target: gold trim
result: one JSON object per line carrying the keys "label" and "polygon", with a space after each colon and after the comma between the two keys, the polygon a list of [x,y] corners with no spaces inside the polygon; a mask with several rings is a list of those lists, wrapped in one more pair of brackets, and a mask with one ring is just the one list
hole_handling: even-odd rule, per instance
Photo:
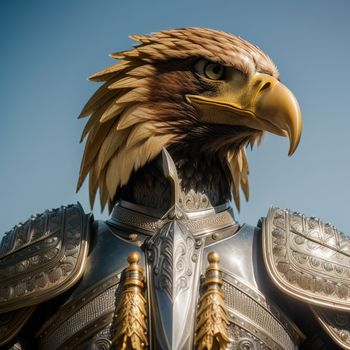
{"label": "gold trim", "polygon": [[142,294],[142,290],[144,286],[143,277],[144,269],[138,264],[141,259],[139,253],[134,252],[128,255],[129,266],[124,270],[125,278],[123,285],[125,288],[122,293],[120,302],[116,310],[116,314],[114,323],[115,333],[113,340],[112,339],[114,349],[130,350],[142,350],[148,345],[147,330],[147,321],[146,300]]}
{"label": "gold trim", "polygon": [[208,255],[208,259],[209,265],[206,270],[205,278],[201,281],[201,289],[204,291],[199,300],[195,340],[195,349],[200,350],[210,350],[214,349],[218,350],[222,350],[226,349],[229,342],[228,333],[229,318],[224,301],[224,294],[222,290],[223,281],[221,277],[221,271],[219,267],[220,258],[218,254],[214,252],[210,252]]}

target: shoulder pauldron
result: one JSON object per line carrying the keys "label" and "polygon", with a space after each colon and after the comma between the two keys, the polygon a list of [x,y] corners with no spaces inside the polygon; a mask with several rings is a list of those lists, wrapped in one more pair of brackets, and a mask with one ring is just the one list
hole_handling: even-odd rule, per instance
{"label": "shoulder pauldron", "polygon": [[264,258],[268,273],[278,287],[291,296],[317,306],[322,306],[345,311],[350,311],[350,237],[337,230],[334,226],[325,223],[315,218],[308,218],[298,213],[272,208],[263,220],[263,244]]}
{"label": "shoulder pauldron", "polygon": [[0,251],[0,313],[6,312],[28,306],[37,304],[43,301],[53,298],[71,287],[81,276],[84,269],[88,245],[88,238],[91,215],[84,214],[82,207],[78,204],[59,208],[33,216],[23,224],[18,225],[5,235],[1,242]]}

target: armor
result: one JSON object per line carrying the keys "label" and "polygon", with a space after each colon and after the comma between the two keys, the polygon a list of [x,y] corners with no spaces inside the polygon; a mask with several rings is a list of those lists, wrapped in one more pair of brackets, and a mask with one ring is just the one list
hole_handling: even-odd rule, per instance
{"label": "armor", "polygon": [[197,28],[160,31],[150,36],[133,36],[140,44],[131,50],[113,54],[120,62],[92,76],[93,80],[104,82],[84,107],[81,116],[90,116],[83,133],[87,138],[77,187],[89,176],[90,201],[92,205],[98,190],[102,206],[108,204],[111,214],[107,221],[94,221],[92,214],[85,214],[80,204],[66,206],[34,216],[5,235],[0,247],[0,346],[5,349],[75,350],[92,349],[155,350],[243,350],[350,349],[349,238],[334,227],[298,213],[273,208],[254,226],[236,223],[231,198],[239,210],[240,190],[249,199],[248,168],[245,146],[259,143],[265,131],[290,138],[289,156],[296,150],[301,136],[301,112],[295,96],[280,82],[278,71],[267,55],[242,39],[222,32]]}
{"label": "armor", "polygon": [[[333,342],[343,348],[349,348],[349,320],[348,255],[350,247],[349,238],[330,225],[298,213],[272,208],[256,227],[236,223],[230,202],[215,207],[192,191],[184,205],[184,195],[180,190],[176,170],[168,153],[163,151],[164,171],[172,185],[173,203],[165,214],[124,200],[117,202],[108,221],[94,221],[91,215],[86,215],[79,204],[63,207],[34,216],[5,235],[1,245],[1,321],[0,326],[1,344],[4,348],[73,349],[212,349],[292,349],[304,348],[322,349]],[[290,310],[302,304],[309,310],[315,325],[317,342],[308,334],[307,341],[302,325]],[[28,325],[35,331],[28,342]],[[55,310],[52,314],[44,314],[43,309]]]}

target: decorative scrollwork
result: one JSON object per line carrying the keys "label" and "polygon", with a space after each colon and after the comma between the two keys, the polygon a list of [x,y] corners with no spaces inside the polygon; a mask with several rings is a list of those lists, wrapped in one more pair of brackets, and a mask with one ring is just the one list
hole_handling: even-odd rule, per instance
{"label": "decorative scrollwork", "polygon": [[74,284],[82,274],[85,264],[87,253],[87,242],[91,215],[84,215],[83,208],[79,205],[71,205],[48,211],[41,215],[34,216],[25,223],[17,226],[4,238],[1,244],[0,265],[0,278],[2,282],[0,288],[0,311],[4,312],[30,305],[34,302],[39,303],[59,294]]}
{"label": "decorative scrollwork", "polygon": [[255,347],[252,341],[248,339],[243,339],[238,342],[237,347],[238,350],[255,350]]}
{"label": "decorative scrollwork", "polygon": [[152,263],[156,286],[159,290],[163,290],[168,296],[171,301],[175,300],[176,296],[189,288],[189,279],[193,273],[193,262],[195,262],[198,256],[198,249],[196,241],[192,236],[181,230],[181,235],[175,235],[174,233],[173,222],[163,226],[163,227],[149,244],[148,257]]}
{"label": "decorative scrollwork", "polygon": [[349,314],[344,312],[340,312],[335,310],[320,308],[312,306],[311,305],[311,309],[314,314],[324,330],[342,349],[350,349],[350,321]]}
{"label": "decorative scrollwork", "polygon": [[104,339],[99,339],[94,342],[91,347],[91,350],[110,350],[111,348],[112,343],[109,339],[103,338]]}
{"label": "decorative scrollwork", "polygon": [[308,218],[299,213],[272,208],[264,222],[263,232],[264,236],[264,255],[268,271],[273,279],[281,289],[295,297],[313,304],[350,311],[350,237],[338,231],[334,226],[324,223],[318,219],[312,217]]}

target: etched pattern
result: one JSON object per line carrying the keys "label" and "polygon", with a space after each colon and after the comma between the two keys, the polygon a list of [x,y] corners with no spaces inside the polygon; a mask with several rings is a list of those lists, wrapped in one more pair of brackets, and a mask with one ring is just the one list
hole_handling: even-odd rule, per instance
{"label": "etched pattern", "polygon": [[[201,261],[201,257],[203,252],[204,240],[196,239],[186,228],[181,221],[174,220],[167,223],[152,237],[147,241],[146,252],[146,261],[148,268],[147,279],[147,287],[148,291],[151,316],[150,317],[152,324],[150,329],[158,329],[151,336],[156,347],[164,349],[180,349],[189,347],[184,344],[192,344],[192,339],[194,335],[194,323],[197,301],[197,293],[199,286]],[[174,326],[166,329],[160,323],[161,319],[170,321]]]}
{"label": "etched pattern", "polygon": [[79,298],[70,302],[61,308],[51,320],[44,326],[39,335],[40,341],[40,348],[47,349],[45,348],[56,349],[60,347],[74,348],[88,339],[92,339],[98,331],[105,328],[108,324],[112,324],[113,314],[115,309],[115,305],[119,302],[120,298],[119,281],[119,276],[111,276],[102,281],[96,286],[89,289]]}
{"label": "etched pattern", "polygon": [[312,310],[321,324],[324,329],[332,339],[344,349],[350,349],[350,317],[349,313],[334,311],[336,310],[330,310],[312,307],[311,308]]}
{"label": "etched pattern", "polygon": [[198,235],[204,232],[206,233],[209,231],[213,232],[217,230],[231,226],[236,225],[232,213],[228,210],[219,213],[210,215],[206,215],[204,218],[200,218],[188,220],[184,220],[183,222],[190,232],[196,235]]}
{"label": "etched pattern", "polygon": [[119,223],[123,224],[127,226],[131,226],[134,228],[138,228],[145,231],[154,232],[162,226],[162,220],[140,213],[135,212],[119,205],[116,205],[113,210],[111,219],[111,223]]}
{"label": "etched pattern", "polygon": [[[167,223],[168,219],[161,220],[154,217],[150,216],[130,210],[119,205],[116,205],[113,210],[111,219],[109,222],[113,225],[121,224],[128,227],[132,230],[140,229],[147,232],[150,235],[152,235]],[[226,210],[221,212],[209,214],[204,217],[188,219],[183,218],[181,221],[193,235],[200,235],[203,233],[213,232],[230,226],[237,225],[233,217],[231,210]]]}
{"label": "etched pattern", "polygon": [[179,226],[181,233],[175,235],[174,225],[179,225],[180,223],[170,222],[164,226],[152,239],[148,245],[148,257],[152,264],[152,268],[156,288],[165,292],[168,296],[170,300],[174,301],[179,293],[189,288],[189,280],[193,274],[194,264],[198,257],[198,247],[196,247],[196,242],[193,237],[183,230]]}
{"label": "etched pattern", "polygon": [[111,349],[112,343],[110,339],[111,339],[111,331],[112,323],[109,323],[107,326],[98,332],[90,339],[82,344],[78,346],[77,346],[75,350],[107,350]]}
{"label": "etched pattern", "polygon": [[272,208],[266,220],[265,231],[266,257],[269,267],[269,271],[272,275],[286,290],[292,292],[296,297],[304,298],[309,301],[331,306],[335,303],[338,308],[350,309],[350,238],[337,230],[333,225],[325,224],[317,218],[306,218],[303,214]]}
{"label": "etched pattern", "polygon": [[109,312],[114,312],[115,294],[115,287],[112,287],[81,308],[72,316],[68,319],[50,335],[49,342],[52,344],[56,344],[58,345],[63,343],[94,320]]}
{"label": "etched pattern", "polygon": [[240,327],[232,322],[228,328],[228,333],[231,341],[228,345],[227,350],[271,350],[271,348],[269,347],[262,341],[251,333]]}
{"label": "etched pattern", "polygon": [[186,193],[182,191],[179,194],[179,202],[181,207],[187,212],[198,211],[206,209],[210,207],[212,207],[209,199],[207,195],[203,193],[197,192],[195,192],[192,188],[190,191]]}
{"label": "etched pattern", "polygon": [[229,274],[225,273],[223,276],[224,283],[222,289],[224,293],[225,302],[229,310],[230,321],[249,331],[263,343],[272,349],[296,349],[300,341],[299,335],[296,328],[278,308],[270,303],[259,293]]}
{"label": "etched pattern", "polygon": [[29,298],[36,297],[38,302],[51,292],[51,297],[72,280],[81,270],[81,265],[86,253],[86,228],[88,217],[84,214],[80,205],[72,205],[46,212],[40,216],[33,217],[24,224],[17,227],[6,236],[2,244],[2,257],[0,261],[0,277],[2,281],[0,288],[0,310],[5,311],[9,309],[24,306],[29,302]]}
{"label": "etched pattern", "polygon": [[[19,249],[43,239],[54,232],[60,230],[60,224],[58,216],[57,209],[55,209],[51,211],[46,211],[42,214],[31,215],[31,218],[24,223],[21,223],[17,225],[10,231],[5,234],[1,242],[0,247],[0,259],[12,252]],[[51,217],[50,227],[48,224],[48,219],[50,215]]]}

